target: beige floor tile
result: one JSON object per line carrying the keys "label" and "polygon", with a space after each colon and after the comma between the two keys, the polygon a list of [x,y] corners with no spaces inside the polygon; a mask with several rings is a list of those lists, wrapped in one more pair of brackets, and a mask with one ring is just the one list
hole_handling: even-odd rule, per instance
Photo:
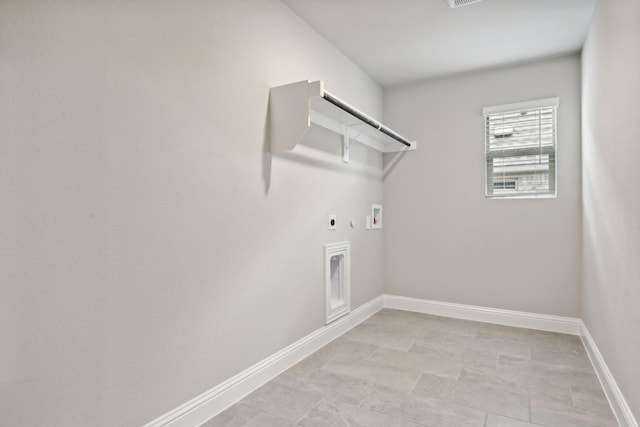
{"label": "beige floor tile", "polygon": [[474,337],[478,335],[478,323],[464,320],[442,317],[424,322],[425,329],[426,328],[450,334]]}
{"label": "beige floor tile", "polygon": [[434,353],[440,353],[440,355],[447,355],[465,366],[473,367],[479,369],[495,369],[498,357],[498,353],[492,351],[480,350],[477,346],[476,337],[463,336],[452,334],[447,334],[444,342],[440,344],[436,344],[419,339],[416,340],[416,344],[410,350],[411,352]]}
{"label": "beige floor tile", "polygon": [[556,402],[543,400],[531,399],[531,421],[537,423],[550,427],[618,427],[618,423],[612,413],[610,415],[589,413],[579,408],[574,407]]}
{"label": "beige floor tile", "polygon": [[529,420],[529,398],[525,395],[512,392],[506,390],[464,383],[456,380],[424,374],[419,379],[412,393],[417,396],[439,399],[458,404],[523,420]]}
{"label": "beige floor tile", "polygon": [[514,338],[488,335],[478,335],[476,338],[476,343],[474,349],[478,351],[490,353],[495,353],[499,355],[508,355],[518,357],[530,357],[530,348],[529,344]]}
{"label": "beige floor tile", "polygon": [[341,402],[358,406],[371,391],[371,385],[366,381],[345,375],[320,370],[310,375],[300,375],[296,373],[286,372],[276,377],[273,381],[301,391],[321,395],[325,401],[336,403]]}
{"label": "beige floor tile", "polygon": [[371,385],[378,385],[403,390],[410,390],[422,373],[417,370],[410,370],[403,367],[396,367],[370,361],[355,361],[339,356],[322,368],[323,371],[344,375],[366,381]]}
{"label": "beige floor tile", "polygon": [[523,328],[487,323],[479,323],[478,328],[478,335],[486,335],[504,337],[527,343],[529,343],[531,338],[531,330]]}
{"label": "beige floor tile", "polygon": [[402,322],[383,323],[377,326],[377,330],[380,332],[406,336],[420,339],[435,343],[442,343],[445,337],[446,333],[438,330],[431,329],[421,321],[402,319]]}
{"label": "beige floor tile", "polygon": [[236,404],[200,426],[203,427],[234,427],[243,426],[261,412],[253,408],[240,404]]}
{"label": "beige floor tile", "polygon": [[601,387],[594,370],[588,371],[567,366],[547,363],[522,358],[507,356],[498,356],[497,368],[498,372],[508,375],[519,375],[549,383],[563,384],[567,384],[582,386]]}
{"label": "beige floor tile", "polygon": [[477,353],[485,353],[495,355],[508,355],[518,357],[524,357],[528,358],[530,354],[529,343],[506,337],[501,337],[494,335],[488,335],[466,336],[451,334],[446,336],[442,346],[446,350],[459,354],[472,352]]}
{"label": "beige floor tile", "polygon": [[530,330],[529,343],[534,346],[563,351],[569,351],[586,353],[584,346],[579,336],[573,335],[563,334],[552,332]]}
{"label": "beige floor tile", "polygon": [[494,414],[489,414],[486,421],[485,427],[544,427],[539,425],[524,421],[498,415]]}
{"label": "beige floor tile", "polygon": [[460,382],[479,387],[488,387],[497,388],[517,393],[526,394],[527,390],[526,386],[516,379],[499,375],[496,369],[478,369],[471,367],[464,367],[458,379]]}
{"label": "beige floor tile", "polygon": [[420,425],[395,417],[371,411],[367,409],[344,404],[336,405],[323,401],[315,407],[300,421],[299,425],[307,427],[354,427],[358,426],[377,427],[420,427]]}
{"label": "beige floor tile", "polygon": [[583,409],[587,412],[604,414],[608,415],[612,415],[612,411],[608,401],[602,389],[594,387],[577,386],[570,386],[573,403],[575,407]]}
{"label": "beige floor tile", "polygon": [[410,393],[394,391],[378,387],[363,401],[362,407],[387,414],[432,427],[445,427],[449,426],[464,427],[482,427],[486,415],[484,411],[463,406],[437,399],[429,398],[420,398]]}
{"label": "beige floor tile", "polygon": [[460,352],[454,355],[454,359],[460,361],[464,366],[480,370],[486,370],[491,371],[495,370],[497,365],[498,355],[494,353],[483,352],[475,350]]}
{"label": "beige floor tile", "polygon": [[389,325],[392,324],[405,324],[411,321],[415,321],[419,319],[435,319],[439,317],[426,315],[399,310],[383,309],[362,323],[369,323]]}
{"label": "beige floor tile", "polygon": [[407,369],[455,379],[459,376],[462,369],[462,363],[452,358],[445,358],[417,352],[408,352],[386,348],[381,348],[372,355],[368,360],[375,362],[393,366],[401,366]]}
{"label": "beige floor tile", "polygon": [[424,374],[419,379],[412,390],[412,394],[418,397],[431,398],[438,399],[450,402],[456,402],[458,398],[468,390],[470,389],[455,379]]}
{"label": "beige floor tile", "polygon": [[320,394],[304,392],[272,381],[260,388],[243,399],[241,403],[252,408],[283,418],[290,422],[296,422],[323,398]]}
{"label": "beige floor tile", "polygon": [[415,344],[409,350],[410,353],[416,353],[432,357],[443,358],[454,358],[455,354],[454,352],[445,350],[440,343],[435,343],[419,339],[417,339]]}
{"label": "beige floor tile", "polygon": [[502,337],[506,337],[528,343],[533,346],[563,351],[585,352],[581,339],[577,336],[552,332],[534,330],[486,323],[480,323],[479,329],[479,335],[496,335]]}
{"label": "beige floor tile", "polygon": [[323,365],[330,361],[338,355],[348,356],[353,359],[366,359],[377,350],[379,346],[367,343],[350,340],[345,337],[339,337],[322,348],[308,358],[320,365]]}
{"label": "beige floor tile", "polygon": [[582,352],[564,351],[539,347],[535,345],[531,347],[531,360],[551,364],[569,367],[572,369],[589,372],[593,369],[586,353]]}
{"label": "beige floor tile", "polygon": [[530,399],[550,400],[569,405],[572,401],[570,389],[570,385],[567,383],[545,381],[538,378],[534,378],[528,383],[527,388]]}
{"label": "beige floor tile", "polygon": [[481,387],[466,395],[461,398],[458,403],[468,406],[523,420],[529,420],[529,398],[525,395],[511,392],[505,390],[488,387]]}
{"label": "beige floor tile", "polygon": [[502,389],[516,393],[525,394],[531,398],[555,400],[568,404],[572,403],[569,385],[568,383],[550,382],[535,376],[527,375],[525,373],[515,370],[504,372],[497,369],[478,369],[471,367],[465,367],[459,377],[459,381],[472,384]]}
{"label": "beige floor tile", "polygon": [[256,417],[252,419],[246,424],[241,427],[295,427],[295,425],[284,419],[267,413],[261,412]]}
{"label": "beige floor tile", "polygon": [[395,348],[401,350],[408,350],[415,344],[415,338],[407,335],[402,335],[395,333],[389,333],[378,330],[378,326],[377,326],[363,328],[357,327],[347,332],[343,337],[348,340],[384,347]]}

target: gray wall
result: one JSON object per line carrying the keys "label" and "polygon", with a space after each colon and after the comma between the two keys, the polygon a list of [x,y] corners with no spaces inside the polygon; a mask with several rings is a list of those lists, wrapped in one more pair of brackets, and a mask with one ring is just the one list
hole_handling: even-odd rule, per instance
{"label": "gray wall", "polygon": [[636,418],[640,420],[640,275],[640,96],[640,3],[636,0],[602,0],[597,3],[590,31],[582,55],[583,83],[582,91],[583,121],[583,317],[589,330]]}
{"label": "gray wall", "polygon": [[[343,165],[335,139],[280,156],[264,156],[269,87],[305,79],[324,79],[327,89],[378,118],[382,112],[382,90],[352,63],[320,37],[278,0],[36,2],[0,1],[0,343],[0,426],[63,425],[67,426],[140,425],[165,413],[323,325],[323,243],[351,240],[353,308],[382,294],[382,232],[363,230],[371,202],[382,202],[381,154],[354,146],[351,165]],[[326,214],[339,214],[339,231],[326,231]],[[356,231],[344,226],[350,216],[359,221]]]}
{"label": "gray wall", "polygon": [[[557,315],[576,316],[580,315],[580,77],[580,61],[575,55],[530,64],[440,79],[388,89],[385,94],[385,120],[418,140],[418,151],[409,153],[386,175],[384,183],[385,213],[385,292],[405,296]],[[481,107],[550,97],[559,96],[558,125],[558,195],[556,199],[489,200],[484,197],[484,125]]]}

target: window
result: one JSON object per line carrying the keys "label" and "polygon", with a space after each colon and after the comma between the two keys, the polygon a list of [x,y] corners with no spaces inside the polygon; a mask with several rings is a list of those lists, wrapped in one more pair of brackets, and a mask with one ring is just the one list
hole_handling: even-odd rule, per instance
{"label": "window", "polygon": [[534,101],[483,108],[485,127],[486,193],[487,198],[542,197],[556,197],[556,133],[558,98],[551,98]]}

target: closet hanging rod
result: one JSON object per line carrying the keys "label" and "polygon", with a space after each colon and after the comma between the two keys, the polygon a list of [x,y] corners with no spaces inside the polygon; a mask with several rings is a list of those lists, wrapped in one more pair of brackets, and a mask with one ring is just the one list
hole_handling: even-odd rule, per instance
{"label": "closet hanging rod", "polygon": [[350,114],[367,124],[392,138],[410,148],[412,143],[405,138],[361,112],[351,106],[338,98],[325,91],[321,94],[324,99],[337,107]]}

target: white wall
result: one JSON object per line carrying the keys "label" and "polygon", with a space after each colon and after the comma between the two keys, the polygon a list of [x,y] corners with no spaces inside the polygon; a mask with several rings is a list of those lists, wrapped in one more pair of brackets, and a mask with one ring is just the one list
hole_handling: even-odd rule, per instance
{"label": "white wall", "polygon": [[[36,2],[16,1],[0,2],[0,369],[0,424],[10,426],[61,425],[69,426],[140,425],[185,402],[323,325],[323,243],[351,240],[353,307],[358,307],[382,292],[382,232],[365,232],[363,220],[373,202],[382,202],[381,155],[354,146],[351,165],[342,165],[338,142],[327,150],[304,147],[291,154],[270,158],[264,154],[269,87],[305,79],[324,79],[327,89],[378,118],[382,112],[382,89],[277,0]],[[338,213],[340,231],[326,231],[326,214]],[[345,227],[348,216],[359,220],[356,231]]]}
{"label": "white wall", "polygon": [[[578,56],[573,55],[509,68],[463,75],[392,88],[385,92],[385,121],[418,140],[418,151],[409,153],[384,178],[385,213],[385,293],[452,302],[557,315],[580,316],[580,65]],[[481,107],[550,97],[560,96],[558,115],[558,195],[556,199],[489,200],[484,197],[484,125]]]}
{"label": "white wall", "polygon": [[636,418],[640,420],[640,304],[640,106],[640,55],[640,3],[636,0],[602,0],[597,3],[588,37],[582,54],[583,160],[583,317],[589,330]]}

